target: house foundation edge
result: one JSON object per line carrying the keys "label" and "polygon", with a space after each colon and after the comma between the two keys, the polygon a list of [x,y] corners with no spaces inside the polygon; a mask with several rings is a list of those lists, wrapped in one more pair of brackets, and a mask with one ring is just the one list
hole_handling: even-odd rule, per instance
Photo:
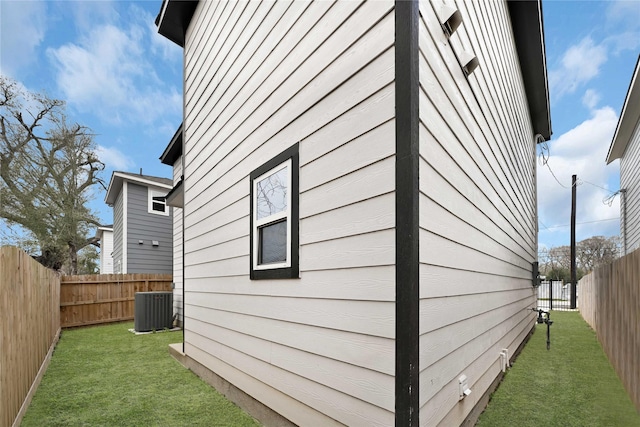
{"label": "house foundation edge", "polygon": [[[505,374],[504,372],[500,371],[496,377],[461,424],[461,427],[470,427],[475,426],[480,416],[487,407],[492,395],[497,389],[504,378]],[[534,323],[529,331],[513,354],[509,361],[511,365],[517,358],[528,342],[535,331],[537,325]]]}
{"label": "house foundation edge", "polygon": [[182,342],[169,344],[169,354],[182,365],[194,373],[213,388],[265,426],[282,427],[294,427],[297,425],[262,403],[200,363],[185,354],[182,350]]}

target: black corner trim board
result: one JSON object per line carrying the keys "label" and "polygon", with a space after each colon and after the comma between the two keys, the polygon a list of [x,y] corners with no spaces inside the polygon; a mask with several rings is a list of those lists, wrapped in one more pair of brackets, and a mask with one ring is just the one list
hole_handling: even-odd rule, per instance
{"label": "black corner trim board", "polygon": [[[249,181],[250,189],[250,255],[249,259],[251,280],[284,279],[299,278],[299,143],[296,143],[267,162],[251,172]],[[271,169],[288,160],[291,159],[291,214],[291,267],[262,270],[253,270],[253,241],[254,237],[253,222],[253,205],[254,201],[253,188],[253,183],[254,179],[262,175]]]}
{"label": "black corner trim board", "polygon": [[396,282],[395,405],[395,426],[419,426],[419,290],[419,162],[419,64],[418,60],[419,24],[419,4],[417,0],[395,0],[395,82],[396,128]]}

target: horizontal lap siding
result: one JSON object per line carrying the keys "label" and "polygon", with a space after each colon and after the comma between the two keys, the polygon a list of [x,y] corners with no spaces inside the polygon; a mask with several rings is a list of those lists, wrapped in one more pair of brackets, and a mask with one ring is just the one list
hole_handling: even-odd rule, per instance
{"label": "horizontal lap siding", "polygon": [[[394,404],[394,161],[394,53],[393,2],[254,2],[248,3],[200,2],[186,36],[185,101],[185,253],[185,353],[298,425],[392,425]],[[298,141],[300,160],[300,279],[249,281],[249,173]]]}
{"label": "horizontal lap siding", "polygon": [[113,212],[114,216],[113,221],[113,269],[114,273],[125,273],[125,268],[123,256],[123,239],[125,231],[124,229],[123,214],[123,208],[124,194],[122,190],[121,190],[117,197],[113,207]]}
{"label": "horizontal lap siding", "polygon": [[100,246],[101,256],[100,254],[101,264],[101,269],[100,274],[112,274],[114,266],[113,265],[113,231],[102,231],[101,238]]}
{"label": "horizontal lap siding", "polygon": [[[182,325],[183,313],[183,279],[182,260],[183,256],[182,251],[183,246],[182,231],[182,208],[173,208],[173,282],[175,286],[173,292],[174,311],[178,316],[178,320]],[[175,162],[173,166],[173,182],[174,186],[178,184],[182,177],[182,155]]]}
{"label": "horizontal lap siding", "polygon": [[[148,188],[129,182],[127,186],[128,197],[127,206],[127,273],[173,273],[172,265],[173,249],[172,215],[160,215],[148,213]],[[167,189],[157,188],[157,191],[168,193]],[[153,246],[151,241],[158,241],[159,246]],[[138,244],[139,240],[143,240],[143,244]]]}
{"label": "horizontal lap siding", "polygon": [[[640,163],[640,125],[637,125],[632,137],[620,162],[621,178],[621,188],[626,190],[625,196],[626,210],[626,236],[627,254],[640,247],[640,169],[638,166]],[[624,239],[624,227],[621,227],[621,233]]]}
{"label": "horizontal lap siding", "polygon": [[[459,425],[499,373],[499,353],[504,347],[514,352],[532,325],[532,314],[526,310],[536,303],[531,285],[531,262],[536,259],[537,243],[536,234],[535,161],[532,131],[506,4],[492,1],[476,1],[445,2],[461,10],[463,23],[448,41],[438,23],[434,3],[423,1],[420,6],[420,200],[420,425]],[[459,53],[463,49],[474,52],[481,64],[466,81],[451,47]],[[473,394],[459,403],[457,377],[466,374]]]}

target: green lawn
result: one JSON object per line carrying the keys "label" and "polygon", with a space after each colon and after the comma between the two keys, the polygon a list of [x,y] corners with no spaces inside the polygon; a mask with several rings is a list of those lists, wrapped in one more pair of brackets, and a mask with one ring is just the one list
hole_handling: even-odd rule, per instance
{"label": "green lawn", "polygon": [[120,323],[111,325],[83,328],[64,331],[54,353],[51,363],[23,420],[22,426],[258,426],[256,421],[172,358],[168,352],[168,344],[182,341],[182,332],[166,332],[137,336],[127,331],[134,323]]}
{"label": "green lawn", "polygon": [[551,328],[551,350],[546,351],[546,325],[537,325],[535,333],[503,380],[477,424],[484,427],[529,427],[589,427],[627,427],[640,426],[640,417],[605,355],[594,333],[577,312],[554,312],[550,316],[554,322]]}

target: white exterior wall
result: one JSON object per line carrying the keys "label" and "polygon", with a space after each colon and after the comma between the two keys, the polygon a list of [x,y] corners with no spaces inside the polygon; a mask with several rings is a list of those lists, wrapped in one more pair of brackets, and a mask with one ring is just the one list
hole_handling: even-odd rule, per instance
{"label": "white exterior wall", "polygon": [[[438,23],[436,12],[440,2],[421,1],[420,48],[420,304],[420,425],[460,425],[500,372],[499,352],[506,347],[512,355],[533,325],[535,317],[528,308],[536,306],[530,266],[537,253],[535,155],[532,129],[506,2],[489,0],[448,2],[460,10],[464,21],[449,41]],[[481,64],[466,81],[451,48],[460,53],[462,48],[475,53]],[[467,375],[472,394],[458,402],[458,376]]]}
{"label": "white exterior wall", "polygon": [[113,232],[108,230],[100,230],[101,235],[100,244],[100,274],[111,274],[114,272],[113,265],[113,259],[112,255],[113,249]]}
{"label": "white exterior wall", "polygon": [[[299,425],[392,425],[394,421],[394,338],[395,331],[394,166],[394,18],[392,1],[361,2],[200,2],[187,31],[185,45],[185,311],[185,350],[188,355],[277,412]],[[250,281],[249,276],[249,173],[298,141],[300,162],[300,279]]]}
{"label": "white exterior wall", "polygon": [[[178,313],[178,322],[182,326],[183,316],[183,282],[182,278],[183,274],[182,262],[183,254],[182,223],[183,209],[174,207],[173,210],[173,282],[175,287],[173,291],[174,313]],[[175,162],[173,166],[173,182],[174,186],[179,183],[182,175],[182,155]]]}
{"label": "white exterior wall", "polygon": [[640,123],[638,123],[623,155],[620,160],[620,188],[625,189],[626,191],[623,202],[626,206],[621,206],[621,228],[620,233],[624,243],[626,240],[626,251],[627,255],[640,247],[640,143]]}
{"label": "white exterior wall", "polygon": [[123,187],[119,194],[118,194],[113,208],[114,218],[113,228],[114,238],[112,255],[113,253],[113,265],[114,273],[121,274],[126,274],[126,257],[127,225],[126,217],[125,213],[126,209],[126,193],[127,183],[123,182]]}

